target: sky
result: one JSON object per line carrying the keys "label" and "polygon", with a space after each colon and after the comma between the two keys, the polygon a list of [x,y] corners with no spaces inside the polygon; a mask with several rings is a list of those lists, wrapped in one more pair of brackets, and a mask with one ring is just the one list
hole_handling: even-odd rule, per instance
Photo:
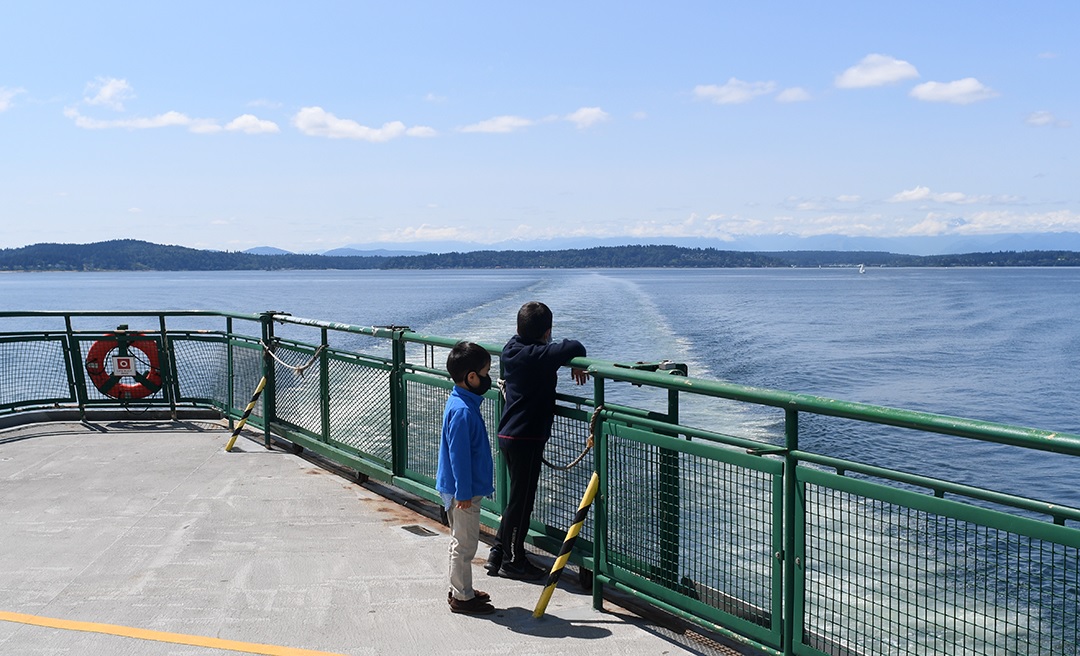
{"label": "sky", "polygon": [[1080,232],[1080,1],[739,2],[301,2],[108,2],[9,0],[0,9],[0,248],[127,239],[227,251],[268,245],[296,252],[317,252],[355,244],[392,246],[436,240],[494,243],[574,237],[664,240],[693,237],[731,241],[755,235],[890,237]]}

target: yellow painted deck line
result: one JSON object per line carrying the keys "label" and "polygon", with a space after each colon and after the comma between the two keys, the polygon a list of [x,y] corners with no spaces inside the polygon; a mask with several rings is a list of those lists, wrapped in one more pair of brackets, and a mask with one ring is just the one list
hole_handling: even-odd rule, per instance
{"label": "yellow painted deck line", "polygon": [[58,629],[98,633],[145,640],[211,648],[270,656],[345,656],[335,653],[229,640],[200,636],[181,634],[99,623],[58,619],[4,611],[0,611],[0,621],[5,621]]}

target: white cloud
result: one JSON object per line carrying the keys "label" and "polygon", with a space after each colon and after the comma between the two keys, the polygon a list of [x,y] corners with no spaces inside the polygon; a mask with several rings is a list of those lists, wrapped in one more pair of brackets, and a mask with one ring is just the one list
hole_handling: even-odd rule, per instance
{"label": "white cloud", "polygon": [[977,202],[977,198],[970,197],[960,192],[945,192],[932,195],[933,200],[940,202],[962,204]]}
{"label": "white cloud", "polygon": [[971,77],[945,83],[931,81],[918,85],[911,90],[910,95],[919,100],[930,102],[945,102],[955,104],[968,104],[992,98],[998,95],[994,90],[984,85],[976,79]]}
{"label": "white cloud", "polygon": [[917,186],[913,189],[900,192],[889,198],[887,202],[897,203],[898,202],[908,202],[924,200],[930,197],[930,191],[929,187]]}
{"label": "white cloud", "polygon": [[317,106],[302,108],[295,116],[293,120],[295,126],[304,134],[310,136],[317,136],[335,139],[351,139],[362,140],[377,143],[385,142],[405,134],[406,128],[404,124],[399,121],[385,123],[379,128],[373,128],[362,125],[352,120],[339,118]]}
{"label": "white cloud", "polygon": [[14,88],[0,87],[0,112],[6,111],[12,106],[14,97],[25,91],[23,88]]}
{"label": "white cloud", "polygon": [[105,106],[117,111],[124,111],[123,102],[135,97],[134,91],[125,79],[107,78],[99,78],[87,85],[87,92],[95,95],[84,97],[84,102],[91,105]]}
{"label": "white cloud", "polygon": [[280,132],[279,126],[272,121],[260,119],[254,115],[250,114],[244,114],[225,124],[224,129],[228,131],[239,131],[248,134],[259,134],[276,133]]}
{"label": "white cloud", "polygon": [[447,99],[445,96],[441,96],[431,92],[429,92],[424,99],[426,102],[437,103],[443,103],[447,101]]}
{"label": "white cloud", "polygon": [[[1021,213],[1010,210],[994,210],[959,214],[955,212],[931,212],[918,216],[872,213],[866,214],[778,215],[767,217],[715,214],[702,218],[695,214],[683,220],[659,221],[643,221],[625,229],[621,227],[615,234],[654,238],[695,237],[729,240],[744,236],[787,234],[802,237],[831,235],[883,237],[995,234],[1033,232],[1065,232],[1080,231],[1080,213],[1068,210],[1045,212]],[[590,234],[596,234],[598,230],[590,230]]]}
{"label": "white cloud", "polygon": [[889,198],[886,202],[895,203],[926,201],[965,205],[978,203],[987,204],[1009,204],[1019,202],[1019,198],[1015,196],[1002,195],[994,196],[973,196],[958,192],[944,192],[934,193],[928,187],[918,186],[912,189],[900,192]]}
{"label": "white cloud", "polygon": [[1051,112],[1045,111],[1037,111],[1029,114],[1025,121],[1028,125],[1039,127],[1055,127],[1060,128],[1071,127],[1071,122],[1064,120],[1060,120]]}
{"label": "white cloud", "polygon": [[835,79],[835,86],[839,88],[861,88],[882,86],[896,83],[908,79],[920,77],[917,69],[907,61],[897,59],[891,56],[879,54],[869,54],[857,64],[847,69]]}
{"label": "white cloud", "polygon": [[958,234],[996,234],[1007,233],[1080,231],[1080,214],[1069,210],[1060,210],[1049,212],[1023,214],[1005,210],[976,212],[966,217],[964,223],[948,231]]}
{"label": "white cloud", "polygon": [[[184,127],[195,134],[212,134],[224,131],[239,131],[251,134],[277,132],[281,131],[274,122],[260,119],[251,114],[243,114],[222,127],[215,119],[199,118],[192,118],[181,112],[170,111],[150,117],[140,117],[106,120],[84,116],[75,106],[64,109],[64,115],[73,120],[78,128],[93,130],[116,129],[137,130],[170,127]],[[83,99],[86,104],[107,107],[117,111],[124,111],[124,101],[134,97],[134,92],[126,80],[114,78],[99,78],[87,86],[88,92],[94,94]],[[256,101],[248,104],[269,104],[262,101]]]}
{"label": "white cloud", "polygon": [[1054,124],[1056,120],[1053,114],[1048,111],[1037,111],[1028,115],[1028,116],[1025,120],[1026,123],[1033,126],[1050,126]]}
{"label": "white cloud", "polygon": [[186,127],[197,132],[207,132],[220,130],[212,120],[206,119],[193,119],[179,112],[172,111],[148,118],[140,118],[105,120],[95,119],[81,115],[76,108],[69,108],[64,110],[64,115],[74,120],[76,125],[81,128],[93,130],[120,128],[134,130],[179,126]]}
{"label": "white cloud", "polygon": [[837,202],[848,203],[856,203],[861,201],[861,197],[857,195],[841,195],[836,198]]}
{"label": "white cloud", "polygon": [[717,104],[740,104],[748,102],[759,96],[773,92],[776,86],[775,82],[746,82],[732,77],[723,86],[713,85],[699,85],[695,87],[694,94],[699,98],[711,101]]}
{"label": "white cloud", "polygon": [[534,121],[522,117],[505,115],[493,118],[460,128],[460,132],[473,133],[508,133],[520,129],[534,125]]}
{"label": "white cloud", "polygon": [[566,116],[565,120],[572,122],[576,125],[578,129],[585,129],[597,123],[609,120],[610,115],[599,107],[583,107]]}
{"label": "white cloud", "polygon": [[64,115],[72,119],[77,127],[90,130],[120,129],[135,130],[175,127],[186,127],[190,132],[200,134],[211,134],[220,132],[224,129],[213,119],[192,118],[180,112],[171,111],[151,117],[140,117],[124,119],[102,120],[83,116],[74,108],[64,109]]}
{"label": "white cloud", "polygon": [[801,87],[792,87],[782,90],[776,97],[776,101],[784,103],[802,102],[811,100],[811,96],[810,93]]}
{"label": "white cloud", "polygon": [[442,226],[435,226],[427,224],[423,224],[418,227],[406,227],[380,233],[374,240],[380,242],[408,242],[438,240],[474,240],[473,235],[460,227]]}
{"label": "white cloud", "polygon": [[411,137],[424,138],[428,138],[437,136],[437,131],[433,128],[426,126],[415,126],[406,130],[406,135]]}

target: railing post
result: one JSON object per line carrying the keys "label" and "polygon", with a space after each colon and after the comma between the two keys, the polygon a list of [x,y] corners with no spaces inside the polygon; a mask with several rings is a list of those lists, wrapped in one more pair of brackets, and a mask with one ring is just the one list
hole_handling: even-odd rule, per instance
{"label": "railing post", "polygon": [[403,476],[407,468],[408,456],[408,405],[405,386],[406,352],[406,344],[403,338],[405,329],[395,328],[391,334],[392,357],[393,367],[390,375],[391,415],[392,471],[394,476]]}
{"label": "railing post", "polygon": [[271,423],[276,419],[275,370],[274,361],[269,349],[274,344],[274,330],[273,323],[274,311],[268,311],[261,314],[263,358],[263,374],[266,379],[266,384],[263,394],[264,440],[264,446],[269,449],[272,445]]}
{"label": "railing post", "polygon": [[322,438],[324,442],[330,442],[330,387],[328,357],[328,330],[324,326],[321,330],[321,344],[323,348],[319,356],[320,384],[320,413]]}
{"label": "railing post", "polygon": [[785,408],[784,494],[783,577],[783,611],[782,642],[784,655],[788,656],[794,653],[794,639],[796,622],[795,579],[798,572],[796,546],[796,508],[797,498],[796,459],[792,454],[798,449],[798,411]]}
{"label": "railing post", "polygon": [[177,398],[180,398],[179,379],[177,372],[177,365],[170,338],[167,331],[166,319],[164,314],[159,314],[159,323],[162,349],[164,357],[158,360],[168,363],[162,373],[162,388],[170,407],[170,416],[173,421],[177,420],[176,407]]}
{"label": "railing post", "polygon": [[226,373],[226,411],[225,413],[228,418],[228,424],[230,432],[235,428],[235,424],[233,416],[233,411],[235,407],[235,392],[234,388],[235,384],[234,357],[233,334],[233,321],[232,317],[226,317],[226,334],[225,338],[227,370]]}
{"label": "railing post", "polygon": [[69,367],[69,381],[78,404],[80,420],[86,420],[86,406],[88,398],[85,379],[82,366],[82,353],[74,334],[70,315],[65,314],[66,344]]}
{"label": "railing post", "polygon": [[[606,569],[607,563],[606,553],[607,545],[607,497],[606,492],[608,484],[608,445],[602,430],[603,422],[597,421],[594,436],[594,455],[593,459],[594,471],[599,477],[599,488],[593,502],[594,516],[592,591],[594,609],[603,610],[603,583],[599,574]],[[604,379],[594,374],[594,412],[604,405]]]}

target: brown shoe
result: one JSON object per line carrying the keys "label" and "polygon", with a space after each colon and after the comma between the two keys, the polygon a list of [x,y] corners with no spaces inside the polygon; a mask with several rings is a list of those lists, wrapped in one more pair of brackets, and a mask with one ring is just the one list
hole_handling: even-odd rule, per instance
{"label": "brown shoe", "polygon": [[[474,588],[474,598],[479,599],[484,602],[490,602],[490,595],[486,592]],[[448,590],[448,603],[451,603],[453,599],[453,593]]]}
{"label": "brown shoe", "polygon": [[478,597],[463,601],[452,597],[449,605],[452,612],[457,613],[478,615],[494,613],[495,609],[489,602],[482,600]]}

